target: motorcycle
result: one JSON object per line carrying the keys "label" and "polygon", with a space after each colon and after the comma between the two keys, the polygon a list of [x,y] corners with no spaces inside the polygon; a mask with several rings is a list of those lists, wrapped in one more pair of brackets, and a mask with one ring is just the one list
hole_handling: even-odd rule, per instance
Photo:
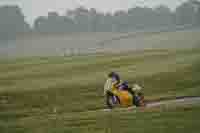
{"label": "motorcycle", "polygon": [[140,86],[135,84],[134,86],[133,84],[132,92],[134,92],[134,94],[131,94],[129,91],[125,90],[117,90],[113,91],[113,95],[115,96],[110,96],[108,102],[109,102],[109,106],[113,107],[111,108],[118,107],[123,107],[127,108],[133,106],[139,107],[147,105],[145,104],[144,95],[141,91],[141,87]]}

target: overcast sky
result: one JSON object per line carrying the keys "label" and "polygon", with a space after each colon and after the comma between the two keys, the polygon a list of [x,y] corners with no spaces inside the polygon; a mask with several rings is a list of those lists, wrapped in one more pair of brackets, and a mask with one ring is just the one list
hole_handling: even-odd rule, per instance
{"label": "overcast sky", "polygon": [[61,14],[63,14],[65,13],[67,9],[73,9],[79,6],[84,6],[88,8],[90,8],[92,7],[97,9],[98,10],[106,12],[108,11],[112,11],[112,12],[119,9],[125,9],[125,10],[136,5],[153,7],[161,4],[169,6],[172,10],[182,2],[187,1],[185,0],[0,0],[0,5],[15,4],[19,5],[22,9],[22,10],[26,17],[26,20],[30,23],[32,23],[34,19],[38,16],[46,16],[48,11],[57,11]]}

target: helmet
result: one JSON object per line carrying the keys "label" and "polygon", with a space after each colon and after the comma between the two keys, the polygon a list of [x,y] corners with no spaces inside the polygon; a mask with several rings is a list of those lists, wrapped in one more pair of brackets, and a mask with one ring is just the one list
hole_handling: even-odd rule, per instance
{"label": "helmet", "polygon": [[122,87],[123,86],[126,88],[130,87],[128,86],[128,82],[126,81],[125,81],[122,83]]}
{"label": "helmet", "polygon": [[115,72],[110,72],[108,75],[108,77],[113,77],[115,74]]}

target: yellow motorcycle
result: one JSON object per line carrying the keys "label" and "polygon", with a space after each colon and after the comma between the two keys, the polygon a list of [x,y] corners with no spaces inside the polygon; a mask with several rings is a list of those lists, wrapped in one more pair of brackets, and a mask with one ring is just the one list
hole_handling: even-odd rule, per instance
{"label": "yellow motorcycle", "polygon": [[114,96],[109,98],[109,104],[113,107],[118,107],[116,106],[122,107],[126,107],[135,106],[139,107],[140,106],[145,106],[145,102],[143,93],[139,92],[137,92],[137,89],[133,88],[133,90],[135,93],[136,94],[131,94],[129,91],[125,90],[120,90],[114,89],[112,92]]}

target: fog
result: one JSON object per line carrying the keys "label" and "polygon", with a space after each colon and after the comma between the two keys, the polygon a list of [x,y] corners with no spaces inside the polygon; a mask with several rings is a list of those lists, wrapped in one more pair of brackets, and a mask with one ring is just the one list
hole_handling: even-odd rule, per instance
{"label": "fog", "polygon": [[[200,37],[199,39],[200,30],[195,30],[193,31],[184,31],[174,32],[152,33],[129,33],[129,38],[123,37],[128,34],[110,33],[104,33],[72,35],[50,36],[45,36],[38,38],[25,38],[7,42],[8,45],[1,46],[0,50],[0,54],[2,58],[18,57],[41,56],[64,56],[77,55],[90,54],[106,52],[107,53],[116,52],[120,52],[140,50],[145,50],[168,49],[176,49],[195,48],[200,46]],[[110,41],[111,38],[121,38],[121,39],[114,40]],[[106,41],[105,45],[101,45],[101,42]]]}

